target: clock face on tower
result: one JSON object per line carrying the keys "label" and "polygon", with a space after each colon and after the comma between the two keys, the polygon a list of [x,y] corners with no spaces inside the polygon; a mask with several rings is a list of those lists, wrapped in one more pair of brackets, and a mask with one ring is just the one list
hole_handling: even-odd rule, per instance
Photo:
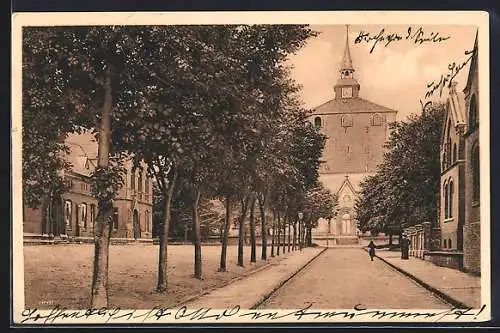
{"label": "clock face on tower", "polygon": [[352,96],[352,92],[353,94],[352,89],[354,88],[350,87],[342,87],[342,93],[341,91],[342,98],[351,98]]}

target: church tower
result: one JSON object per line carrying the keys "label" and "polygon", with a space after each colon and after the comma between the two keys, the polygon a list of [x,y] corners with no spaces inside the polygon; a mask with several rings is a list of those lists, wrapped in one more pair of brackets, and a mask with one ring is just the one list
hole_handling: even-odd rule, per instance
{"label": "church tower", "polygon": [[355,76],[355,68],[350,48],[349,30],[347,26],[343,54],[338,70],[339,76],[333,88],[333,94],[332,98],[316,108],[309,119],[327,138],[322,158],[323,162],[320,168],[320,181],[334,193],[338,196],[339,208],[337,216],[334,220],[321,222],[315,233],[334,235],[338,241],[344,238],[356,237],[357,232],[354,209],[354,205],[360,182],[367,176],[376,172],[377,165],[382,162],[384,151],[384,145],[389,136],[389,123],[395,122],[397,111],[377,104],[360,97],[360,85]]}

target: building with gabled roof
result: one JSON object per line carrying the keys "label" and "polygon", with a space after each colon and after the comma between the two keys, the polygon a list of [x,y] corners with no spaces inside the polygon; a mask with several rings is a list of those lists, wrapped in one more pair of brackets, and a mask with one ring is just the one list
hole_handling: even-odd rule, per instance
{"label": "building with gabled roof", "polygon": [[[25,237],[61,237],[92,238],[94,234],[94,226],[98,211],[97,200],[92,196],[90,178],[97,165],[97,143],[91,133],[86,132],[79,134],[75,133],[69,134],[65,141],[69,149],[65,158],[71,165],[70,170],[60,171],[69,189],[60,197],[50,199],[46,198],[38,209],[24,208],[23,225]],[[152,187],[152,180],[147,176],[146,169],[133,171],[133,161],[129,158],[122,161],[126,171],[124,178],[124,186],[119,190],[114,203],[112,238],[152,238],[152,204],[153,198]]]}
{"label": "building with gabled roof", "polygon": [[397,111],[370,101],[360,97],[361,85],[354,76],[355,69],[353,63],[349,46],[348,30],[347,32],[344,52],[339,71],[339,77],[333,88],[334,97],[315,108],[310,116],[310,120],[327,138],[322,157],[323,162],[319,170],[320,180],[332,193],[337,195],[339,204],[337,216],[330,221],[320,221],[317,229],[313,232],[317,235],[324,234],[334,235],[337,239],[348,238],[357,238],[358,231],[355,217],[354,206],[359,190],[359,184],[367,176],[375,173],[378,165],[382,162],[385,149],[384,145],[388,139],[390,134],[389,123],[396,121]]}

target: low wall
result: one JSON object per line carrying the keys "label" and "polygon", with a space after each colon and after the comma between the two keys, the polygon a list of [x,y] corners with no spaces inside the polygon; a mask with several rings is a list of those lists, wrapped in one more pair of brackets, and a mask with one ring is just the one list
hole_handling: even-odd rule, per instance
{"label": "low wall", "polygon": [[425,259],[433,263],[438,266],[446,267],[456,269],[463,269],[463,253],[454,251],[455,252],[447,251],[430,251],[425,254]]}

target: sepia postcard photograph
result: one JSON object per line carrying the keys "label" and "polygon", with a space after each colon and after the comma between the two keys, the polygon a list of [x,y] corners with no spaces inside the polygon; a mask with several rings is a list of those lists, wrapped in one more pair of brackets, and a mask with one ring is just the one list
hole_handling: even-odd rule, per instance
{"label": "sepia postcard photograph", "polygon": [[15,13],[12,17],[12,229],[11,325],[205,324],[334,323],[480,323],[491,319],[489,83],[489,29],[487,12],[429,11],[360,11],[326,12],[169,12]]}

